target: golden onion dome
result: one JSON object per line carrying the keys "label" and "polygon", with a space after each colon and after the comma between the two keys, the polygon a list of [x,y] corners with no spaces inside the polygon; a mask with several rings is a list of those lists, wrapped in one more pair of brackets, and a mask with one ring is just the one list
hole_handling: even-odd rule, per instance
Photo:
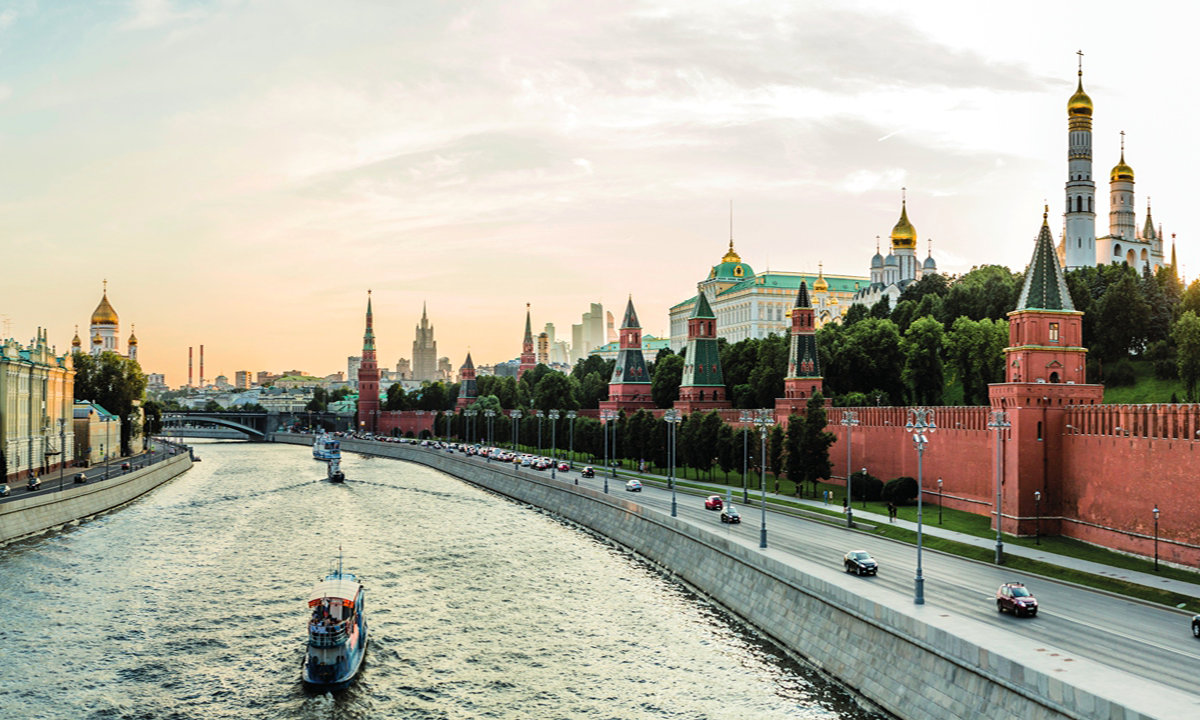
{"label": "golden onion dome", "polygon": [[92,340],[93,345],[97,345],[98,346],[102,344],[103,340],[100,334],[96,333],[93,337]]}
{"label": "golden onion dome", "polygon": [[1071,97],[1068,102],[1068,116],[1085,116],[1090,117],[1093,113],[1093,105],[1091,100],[1082,87],[1082,78],[1080,73],[1079,83],[1076,91]]}
{"label": "golden onion dome", "polygon": [[75,328],[75,334],[72,340],[71,344],[73,348],[80,348],[82,344],[81,340],[78,333],[78,325]]}
{"label": "golden onion dome", "polygon": [[818,277],[813,284],[814,293],[823,293],[828,291],[829,285],[823,276],[823,267],[820,267]]}
{"label": "golden onion dome", "polygon": [[1134,181],[1134,171],[1125,161],[1122,150],[1120,162],[1112,169],[1110,176],[1110,181]]}
{"label": "golden onion dome", "polygon": [[915,248],[917,240],[917,233],[907,217],[906,208],[906,201],[903,201],[901,217],[894,227],[891,234],[892,248]]}
{"label": "golden onion dome", "polygon": [[131,333],[130,337],[127,344],[135,347],[138,343],[135,332],[131,326]]}
{"label": "golden onion dome", "polygon": [[119,325],[118,317],[115,311],[109,302],[105,291],[102,299],[91,317],[91,325]]}

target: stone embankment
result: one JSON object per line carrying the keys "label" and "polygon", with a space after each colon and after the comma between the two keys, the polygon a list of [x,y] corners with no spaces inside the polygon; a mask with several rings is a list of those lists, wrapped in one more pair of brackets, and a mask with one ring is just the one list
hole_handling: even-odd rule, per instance
{"label": "stone embankment", "polygon": [[[511,498],[548,510],[603,535],[658,564],[887,711],[905,720],[1020,718],[1024,720],[1181,718],[1194,711],[1194,699],[1172,691],[1151,699],[1152,707],[1127,707],[1129,674],[1083,659],[1075,663],[1069,680],[1058,674],[1062,670],[1038,657],[1022,663],[1014,659],[1013,635],[929,605],[917,606],[884,589],[865,586],[848,590],[842,574],[831,569],[809,566],[780,550],[766,550],[680,521],[630,501],[527,471],[515,472],[510,465],[488,464],[459,455],[420,449],[416,446],[344,441],[342,450],[417,462]],[[311,437],[280,434],[274,440],[311,446]]]}
{"label": "stone embankment", "polygon": [[192,465],[191,454],[184,452],[150,466],[93,483],[74,485],[69,474],[62,491],[41,493],[0,504],[0,544],[113,509],[129,502],[187,471]]}

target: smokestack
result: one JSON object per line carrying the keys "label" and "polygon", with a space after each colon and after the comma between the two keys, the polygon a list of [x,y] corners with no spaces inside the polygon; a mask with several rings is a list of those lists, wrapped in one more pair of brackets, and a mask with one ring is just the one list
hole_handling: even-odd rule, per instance
{"label": "smokestack", "polygon": [[199,345],[199,378],[201,387],[205,386],[204,363],[204,345]]}
{"label": "smokestack", "polygon": [[188,380],[187,385],[189,388],[193,386],[193,348],[189,345],[188,364]]}

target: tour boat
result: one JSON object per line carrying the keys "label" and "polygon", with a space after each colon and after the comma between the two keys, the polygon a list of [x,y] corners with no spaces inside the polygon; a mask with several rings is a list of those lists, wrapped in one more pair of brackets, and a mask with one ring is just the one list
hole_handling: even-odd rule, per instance
{"label": "tour boat", "polygon": [[340,556],[336,572],[332,572],[314,586],[309,594],[308,605],[311,611],[308,621],[308,645],[302,675],[305,686],[318,691],[337,691],[347,687],[361,668],[369,638],[363,607],[364,589],[353,574],[343,572]]}
{"label": "tour boat", "polygon": [[315,438],[312,450],[314,459],[325,461],[335,458],[340,458],[340,443],[329,435],[323,432]]}

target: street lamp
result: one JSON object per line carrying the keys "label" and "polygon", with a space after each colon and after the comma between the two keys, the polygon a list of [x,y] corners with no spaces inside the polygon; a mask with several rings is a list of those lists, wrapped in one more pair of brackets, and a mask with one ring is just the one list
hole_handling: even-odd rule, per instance
{"label": "street lamp", "polygon": [[[510,411],[510,417],[512,418],[514,427],[513,444],[514,453],[519,452],[519,440],[520,420],[523,414],[519,408]],[[520,468],[520,464],[516,463],[517,470]]]}
{"label": "street lamp", "polygon": [[930,408],[914,408],[909,410],[909,420],[905,426],[906,430],[912,434],[914,445],[918,453],[918,491],[917,566],[916,571],[914,604],[924,604],[924,580],[922,570],[922,555],[923,533],[922,517],[923,475],[923,453],[929,441],[927,433],[931,434],[937,430],[933,417],[934,411]]}
{"label": "street lamp", "polygon": [[474,444],[473,441],[474,434],[472,431],[473,420],[477,413],[477,411],[473,409],[467,409],[462,412],[467,421],[466,440],[469,444]]}
{"label": "street lamp", "polygon": [[852,441],[852,428],[859,424],[856,411],[845,410],[840,423],[846,427],[847,439],[847,460],[846,464],[847,480],[847,495],[846,499],[847,517],[847,527],[854,528],[851,503],[852,493],[852,474],[851,463]]}
{"label": "street lamp", "polygon": [[[569,454],[571,467],[573,470],[574,453],[573,455],[574,424],[577,414],[573,409],[567,412],[566,417],[569,421],[570,427],[570,445]],[[578,476],[575,479],[575,484],[578,485]]]}
{"label": "street lamp", "polygon": [[[604,434],[605,446],[605,465],[609,466],[609,456],[608,441],[609,425],[619,416],[616,412],[612,410],[605,409],[600,411],[600,417],[604,424],[602,428]],[[609,491],[609,476],[608,472],[603,472],[604,482],[604,491],[607,495]],[[614,434],[614,454],[615,452],[615,432]]]}
{"label": "street lamp", "polygon": [[669,447],[668,451],[669,467],[669,482],[672,494],[671,505],[671,517],[677,517],[677,505],[675,471],[676,437],[675,431],[677,423],[681,421],[679,409],[671,408],[664,413],[663,420],[667,422]]}
{"label": "street lamp", "polygon": [[556,479],[556,473],[558,464],[557,459],[556,434],[557,421],[560,419],[560,412],[557,410],[550,410],[548,416],[551,421],[552,437],[552,462],[551,466],[552,472],[552,479]]}
{"label": "street lamp", "polygon": [[66,418],[59,417],[60,431],[60,482],[59,491],[61,491],[63,487],[63,479],[66,461],[65,448],[65,430]]}
{"label": "street lamp", "polygon": [[771,427],[775,422],[772,410],[768,409],[758,409],[753,423],[759,428],[761,439],[760,474],[761,509],[761,519],[760,548],[767,548],[766,508],[765,501],[766,440]]}
{"label": "street lamp", "polygon": [[1001,526],[1002,517],[1001,512],[1001,502],[1002,498],[1001,491],[1002,475],[1001,468],[1003,460],[1002,448],[1004,440],[1004,433],[1011,425],[1006,411],[996,410],[990,412],[987,427],[996,430],[997,437],[996,444],[997,448],[996,471],[996,495],[995,504],[996,524],[995,563],[998,565],[1003,563],[1003,548]]}
{"label": "street lamp", "polygon": [[494,448],[494,418],[496,414],[494,410],[489,408],[490,409],[485,409],[484,414],[487,426],[489,450],[487,457],[489,463],[491,462]]}
{"label": "street lamp", "polygon": [[545,413],[541,410],[538,410],[534,413],[538,420],[538,457],[542,456],[542,435],[543,421],[545,417]]}
{"label": "street lamp", "polygon": [[1035,490],[1035,544],[1040,546],[1040,506],[1041,492]]}
{"label": "street lamp", "polygon": [[1159,570],[1158,539],[1158,534],[1159,510],[1156,503],[1153,509],[1154,519],[1154,568],[1156,572]]}
{"label": "street lamp", "polygon": [[754,416],[752,412],[747,410],[742,410],[739,421],[743,426],[742,428],[744,452],[743,473],[743,503],[748,504],[748,486],[747,482],[748,464],[748,443],[749,431],[748,425],[752,424],[754,420]]}
{"label": "street lamp", "polygon": [[938,503],[938,524],[941,525],[942,523],[943,488],[943,481],[940,476],[937,481],[938,485],[938,494],[939,498]]}

